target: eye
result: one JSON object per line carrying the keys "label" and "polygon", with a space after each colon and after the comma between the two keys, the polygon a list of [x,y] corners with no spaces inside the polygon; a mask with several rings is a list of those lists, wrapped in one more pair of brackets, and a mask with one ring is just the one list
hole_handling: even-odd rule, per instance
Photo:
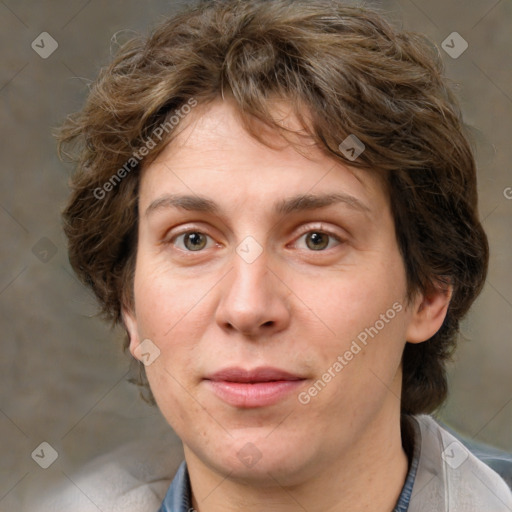
{"label": "eye", "polygon": [[328,248],[332,248],[334,245],[329,243],[334,240],[335,241],[334,246],[341,244],[343,242],[336,235],[324,231],[316,230],[310,230],[299,238],[298,241],[304,239],[307,248],[313,251],[322,251]]}
{"label": "eye", "polygon": [[[201,232],[197,231],[188,231],[177,235],[168,242],[178,247],[179,249],[190,252],[197,252],[207,247],[208,239],[213,240],[209,236]],[[181,240],[181,243],[177,242]]]}

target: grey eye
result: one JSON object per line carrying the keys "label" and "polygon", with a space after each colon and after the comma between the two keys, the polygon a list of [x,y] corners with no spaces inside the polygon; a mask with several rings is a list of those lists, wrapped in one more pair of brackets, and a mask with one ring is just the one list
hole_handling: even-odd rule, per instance
{"label": "grey eye", "polygon": [[185,251],[196,252],[200,251],[206,247],[208,243],[209,236],[203,233],[194,231],[187,231],[189,232],[182,233],[174,237],[171,242],[180,249]]}
{"label": "grey eye", "polygon": [[306,234],[306,244],[309,249],[317,251],[325,249],[329,244],[330,235],[320,232],[314,231]]}
{"label": "grey eye", "polygon": [[192,251],[197,251],[202,249],[206,246],[207,240],[205,235],[201,233],[197,232],[192,232],[184,234],[184,244],[186,248]]}

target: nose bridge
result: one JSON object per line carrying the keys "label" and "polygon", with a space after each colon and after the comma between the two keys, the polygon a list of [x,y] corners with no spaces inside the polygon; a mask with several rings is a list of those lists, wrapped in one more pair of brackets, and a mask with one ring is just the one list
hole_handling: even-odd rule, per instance
{"label": "nose bridge", "polygon": [[231,278],[231,295],[240,302],[249,300],[254,301],[269,291],[267,289],[268,281],[268,269],[267,265],[268,259],[266,254],[262,252],[257,257],[252,251],[254,250],[243,241],[236,249],[236,254],[233,255],[233,270]]}
{"label": "nose bridge", "polygon": [[216,316],[219,324],[223,329],[236,330],[247,335],[253,336],[264,333],[268,334],[270,330],[280,330],[287,324],[289,315],[287,299],[282,286],[279,281],[268,268],[269,260],[268,255],[261,246],[257,247],[254,240],[248,237],[237,246],[232,257],[232,270],[224,284]]}

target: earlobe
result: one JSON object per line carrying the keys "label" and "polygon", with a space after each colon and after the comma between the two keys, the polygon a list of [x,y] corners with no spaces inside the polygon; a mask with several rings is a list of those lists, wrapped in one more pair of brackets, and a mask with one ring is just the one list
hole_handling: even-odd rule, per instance
{"label": "earlobe", "polygon": [[122,316],[123,322],[130,339],[129,346],[129,350],[132,356],[137,359],[135,352],[136,348],[140,345],[140,338],[138,332],[138,328],[135,313],[128,309],[123,306],[122,311]]}
{"label": "earlobe", "polygon": [[418,294],[413,304],[413,311],[411,320],[406,333],[406,340],[411,343],[421,343],[431,338],[441,327],[445,319],[453,291],[452,285],[435,288],[424,294]]}

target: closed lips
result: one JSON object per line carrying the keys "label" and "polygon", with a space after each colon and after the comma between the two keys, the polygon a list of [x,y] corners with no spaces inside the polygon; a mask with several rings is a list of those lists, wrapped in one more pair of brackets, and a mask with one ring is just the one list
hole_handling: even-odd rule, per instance
{"label": "closed lips", "polygon": [[280,369],[269,367],[262,367],[251,370],[247,370],[236,367],[231,367],[216,372],[204,378],[207,380],[243,383],[253,383],[279,381],[290,381],[303,380],[303,377],[296,375]]}

